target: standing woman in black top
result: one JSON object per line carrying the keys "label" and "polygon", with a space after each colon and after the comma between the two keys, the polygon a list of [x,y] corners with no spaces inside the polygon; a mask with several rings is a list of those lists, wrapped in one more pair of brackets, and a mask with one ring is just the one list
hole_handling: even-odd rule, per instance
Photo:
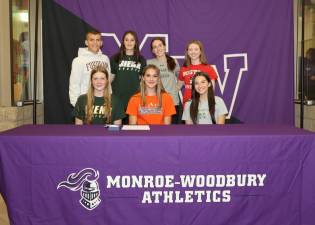
{"label": "standing woman in black top", "polygon": [[[133,95],[139,90],[140,79],[140,75],[146,65],[146,61],[140,53],[139,47],[139,43],[137,35],[134,31],[126,31],[123,36],[122,41],[119,52],[112,56],[110,62],[111,62],[112,76],[112,88],[113,94],[119,98],[123,105],[126,110],[127,106],[130,97]],[[123,121],[123,123],[127,123],[129,121]]]}

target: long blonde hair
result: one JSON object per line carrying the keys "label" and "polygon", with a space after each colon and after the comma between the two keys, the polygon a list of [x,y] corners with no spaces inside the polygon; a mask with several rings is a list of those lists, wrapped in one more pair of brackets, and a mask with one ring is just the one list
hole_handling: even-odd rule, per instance
{"label": "long blonde hair", "polygon": [[90,124],[92,123],[93,115],[93,108],[95,100],[94,92],[94,88],[92,83],[93,75],[98,72],[105,74],[107,81],[107,83],[105,87],[103,95],[104,99],[104,107],[105,111],[104,114],[104,118],[106,118],[106,123],[111,123],[111,96],[109,88],[109,75],[107,70],[102,66],[96,66],[91,72],[90,78],[88,91],[87,94],[86,115],[86,124]]}
{"label": "long blonde hair", "polygon": [[191,60],[188,54],[188,49],[191,44],[195,44],[199,46],[201,52],[200,59],[201,64],[208,64],[207,61],[204,49],[204,47],[201,41],[197,40],[191,40],[187,45],[185,51],[185,59],[183,65],[183,66],[187,67],[191,65]]}
{"label": "long blonde hair", "polygon": [[160,71],[158,67],[154,65],[150,64],[151,65],[147,65],[144,69],[141,77],[140,86],[141,104],[141,106],[145,106],[146,102],[145,93],[146,89],[144,80],[144,76],[147,70],[150,69],[154,69],[156,72],[158,76],[158,82],[156,88],[156,93],[158,100],[158,107],[161,107],[162,105],[162,93],[165,93],[165,90],[162,84],[160,75]]}

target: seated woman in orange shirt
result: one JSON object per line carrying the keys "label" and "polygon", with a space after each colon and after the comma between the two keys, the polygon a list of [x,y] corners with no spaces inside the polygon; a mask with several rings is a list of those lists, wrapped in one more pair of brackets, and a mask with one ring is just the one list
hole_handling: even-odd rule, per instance
{"label": "seated woman in orange shirt", "polygon": [[129,114],[129,124],[133,125],[137,124],[141,125],[146,124],[155,124],[159,125],[171,123],[171,116],[176,113],[175,107],[171,96],[166,93],[161,82],[160,74],[160,70],[154,65],[149,65],[144,68],[143,73],[141,77],[140,86],[140,92],[132,96],[129,101],[126,113]]}

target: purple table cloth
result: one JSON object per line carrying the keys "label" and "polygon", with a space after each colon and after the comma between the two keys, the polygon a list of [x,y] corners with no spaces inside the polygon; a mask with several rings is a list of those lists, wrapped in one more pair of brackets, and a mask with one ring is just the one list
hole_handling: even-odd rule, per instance
{"label": "purple table cloth", "polygon": [[315,210],[315,148],[315,137],[313,133],[290,127],[265,125],[183,126],[151,126],[151,131],[108,131],[101,126],[39,125],[35,126],[27,125],[0,134],[0,191],[7,204],[11,225],[67,225],[93,225],[97,224],[124,225],[160,224],[167,225],[202,225],[206,224],[223,225],[231,224],[238,225],[256,224],[267,225],[308,225],[315,224],[313,217]]}

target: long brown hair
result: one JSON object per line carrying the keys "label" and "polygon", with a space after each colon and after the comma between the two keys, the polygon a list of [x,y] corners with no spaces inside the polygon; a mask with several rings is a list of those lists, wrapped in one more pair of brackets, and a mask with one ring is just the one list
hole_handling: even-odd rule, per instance
{"label": "long brown hair", "polygon": [[[167,53],[165,55],[167,60],[167,64],[168,70],[173,71],[174,71],[175,67],[176,67],[176,63],[174,59],[175,58],[170,57]],[[153,38],[150,45],[151,47],[151,52],[153,49],[153,42],[157,40],[162,42],[163,45],[166,46],[165,40],[163,38],[159,37],[154,37],[156,38]]]}
{"label": "long brown hair", "polygon": [[197,40],[191,40],[187,45],[185,51],[185,59],[183,65],[183,66],[187,67],[191,65],[191,60],[188,54],[188,49],[191,44],[195,44],[199,46],[201,52],[200,59],[201,64],[206,64],[204,65],[208,64],[207,61],[204,49],[204,47],[201,41]]}
{"label": "long brown hair", "polygon": [[144,75],[145,75],[147,70],[150,69],[154,69],[159,77],[158,82],[156,88],[156,94],[158,99],[159,105],[157,106],[161,107],[162,105],[162,93],[165,93],[165,90],[162,84],[160,75],[160,71],[158,67],[150,64],[151,65],[149,65],[145,67],[141,76],[140,87],[141,102],[141,106],[145,106],[146,102],[145,93],[146,89],[144,79]]}
{"label": "long brown hair", "polygon": [[200,95],[195,89],[195,81],[196,77],[201,76],[205,78],[208,82],[210,84],[208,88],[208,96],[207,94],[209,112],[213,123],[215,123],[215,117],[214,119],[215,109],[215,100],[214,93],[211,80],[210,79],[207,73],[203,72],[196,72],[192,79],[192,95],[190,109],[190,115],[192,120],[194,124],[197,124],[198,109],[200,100]]}
{"label": "long brown hair", "polygon": [[106,123],[111,123],[111,96],[109,88],[109,75],[107,70],[102,66],[98,66],[92,70],[91,73],[90,77],[89,86],[87,94],[86,114],[85,124],[91,124],[93,119],[93,108],[95,100],[94,92],[94,88],[92,83],[93,75],[97,73],[98,72],[105,74],[107,81],[107,83],[105,87],[103,95],[104,99],[104,107],[105,111],[104,114],[104,118],[106,118]]}
{"label": "long brown hair", "polygon": [[118,63],[121,61],[126,54],[126,48],[124,44],[124,40],[126,36],[126,35],[131,34],[134,38],[135,40],[134,55],[137,63],[140,62],[140,57],[139,42],[136,32],[131,30],[129,30],[125,32],[122,38],[121,45],[118,53],[116,53],[113,57],[114,61]]}

